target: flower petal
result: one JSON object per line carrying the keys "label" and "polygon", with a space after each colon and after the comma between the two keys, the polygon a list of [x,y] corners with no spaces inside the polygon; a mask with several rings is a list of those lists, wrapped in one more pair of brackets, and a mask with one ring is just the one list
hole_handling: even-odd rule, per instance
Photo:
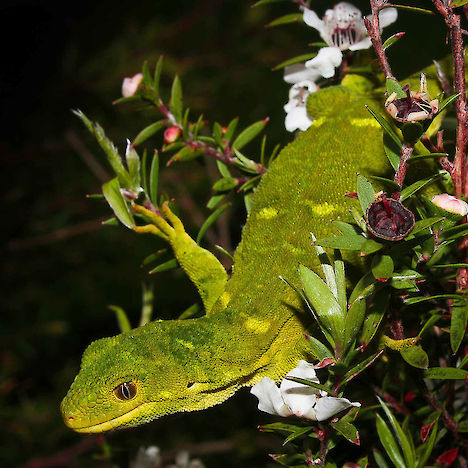
{"label": "flower petal", "polygon": [[304,8],[303,17],[304,22],[309,26],[314,28],[315,29],[320,33],[323,31],[324,27],[324,23],[318,16],[314,11],[307,8]]}
{"label": "flower petal", "polygon": [[381,10],[379,14],[379,19],[380,27],[381,29],[386,27],[396,21],[398,16],[398,12],[396,8],[386,8],[382,10]]}
{"label": "flower petal", "polygon": [[[289,407],[294,415],[315,420],[315,412],[314,408],[319,390],[315,388],[289,380],[284,379],[280,386],[281,394],[284,401]],[[296,368],[295,368],[286,375],[309,380],[319,383],[315,370],[313,365],[301,360]]]}
{"label": "flower petal", "polygon": [[287,131],[292,132],[298,129],[304,131],[308,129],[312,123],[312,119],[308,116],[306,106],[296,107],[289,110],[286,109],[287,105],[286,104],[285,109],[287,113],[285,120],[285,126]]}
{"label": "flower petal", "polygon": [[320,73],[324,78],[330,78],[334,76],[335,72],[335,68],[341,64],[342,60],[342,52],[336,47],[325,47],[320,49],[316,57],[306,62],[305,61],[305,66]]}
{"label": "flower petal", "polygon": [[306,81],[315,82],[321,75],[317,70],[313,69],[306,68],[305,64],[299,63],[285,67],[284,76],[284,81],[288,83],[294,84],[298,83],[302,81]]}
{"label": "flower petal", "polygon": [[361,406],[360,402],[351,402],[345,398],[340,398],[324,396],[318,399],[315,406],[316,418],[317,421],[322,421],[328,419],[343,410],[352,406]]}
{"label": "flower petal", "polygon": [[372,46],[371,40],[369,37],[365,37],[365,38],[358,42],[354,44],[349,47],[349,50],[354,51],[358,50],[367,49]]}
{"label": "flower petal", "polygon": [[265,377],[251,388],[251,393],[259,399],[258,409],[273,415],[277,415],[286,417],[293,415],[289,408],[285,403],[282,398],[280,390],[272,379]]}

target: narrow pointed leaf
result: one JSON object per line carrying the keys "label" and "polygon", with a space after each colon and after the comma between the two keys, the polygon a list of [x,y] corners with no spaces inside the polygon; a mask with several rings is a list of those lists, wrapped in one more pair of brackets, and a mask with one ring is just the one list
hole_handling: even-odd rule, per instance
{"label": "narrow pointed leaf", "polygon": [[159,173],[159,156],[157,151],[155,151],[151,165],[150,174],[150,197],[153,204],[157,206],[158,195]]}
{"label": "narrow pointed leaf", "polygon": [[387,454],[393,463],[397,468],[407,468],[392,433],[380,415],[376,413],[376,422],[378,435],[381,442]]}
{"label": "narrow pointed leaf", "polygon": [[403,201],[408,198],[412,195],[420,190],[440,177],[439,173],[434,176],[430,177],[426,179],[420,180],[412,184],[408,187],[404,188],[401,192],[401,201]]}
{"label": "narrow pointed leaf", "polygon": [[235,118],[231,120],[227,127],[224,135],[224,139],[229,142],[232,138],[237,127],[237,126],[239,119],[237,118]]}
{"label": "narrow pointed leaf", "polygon": [[131,330],[132,328],[129,320],[125,311],[120,307],[113,305],[109,305],[108,308],[113,311],[114,311],[121,333],[124,333]]}
{"label": "narrow pointed leaf", "polygon": [[360,251],[367,239],[360,235],[355,234],[355,235],[338,236],[327,238],[318,239],[315,243],[320,246],[343,250],[356,250]]}
{"label": "narrow pointed leaf", "polygon": [[468,320],[468,301],[464,301],[463,303],[454,304],[452,311],[450,330],[450,341],[452,350],[455,354],[457,352],[460,345],[464,338]]}
{"label": "narrow pointed leaf", "polygon": [[256,122],[252,124],[246,128],[237,136],[233,142],[232,147],[239,150],[243,147],[258,135],[264,128],[268,121],[268,119],[264,119]]}
{"label": "narrow pointed leaf", "polygon": [[[388,38],[384,43],[382,47],[385,50],[390,47],[403,37],[404,33],[396,33]],[[407,94],[403,94],[403,96],[400,95],[400,96],[397,95],[397,97],[405,97],[406,95]],[[387,86],[387,92],[388,90],[388,84]],[[388,78],[387,81],[388,83]]]}
{"label": "narrow pointed leaf", "polygon": [[399,166],[400,161],[401,141],[396,142],[391,136],[386,133],[384,133],[383,137],[384,149],[387,157],[391,165],[396,172]]}
{"label": "narrow pointed leaf", "polygon": [[383,129],[392,139],[398,146],[401,146],[401,142],[400,139],[386,119],[378,113],[366,105],[367,110],[368,110],[381,126]]}
{"label": "narrow pointed leaf", "polygon": [[238,185],[237,179],[232,177],[224,177],[215,182],[213,186],[213,190],[222,192],[223,191],[228,191],[232,189]]}
{"label": "narrow pointed leaf", "polygon": [[102,189],[104,196],[114,212],[116,216],[126,227],[131,228],[135,227],[135,222],[132,215],[130,211],[127,203],[121,193],[118,178],[115,178],[103,184]]}
{"label": "narrow pointed leaf", "polygon": [[149,125],[139,132],[133,141],[133,145],[136,146],[142,143],[154,135],[159,131],[163,129],[166,125],[166,120],[160,120]]}
{"label": "narrow pointed leaf", "polygon": [[150,271],[149,274],[153,274],[162,272],[170,270],[175,268],[179,265],[176,259],[172,259],[170,260],[165,262],[159,265]]}
{"label": "narrow pointed leaf", "polygon": [[159,88],[160,80],[163,64],[163,58],[162,54],[159,58],[155,68],[153,83],[153,89],[155,92],[156,96],[159,96]]}
{"label": "narrow pointed leaf", "polygon": [[310,53],[308,54],[303,54],[292,58],[282,62],[274,67],[273,68],[275,71],[286,67],[300,62],[304,62],[313,58],[318,54],[316,53]]}
{"label": "narrow pointed leaf", "polygon": [[354,341],[358,333],[361,328],[365,315],[366,309],[366,303],[364,298],[354,301],[352,305],[349,309],[346,315],[345,324],[345,330],[344,343],[345,347],[350,346]]}
{"label": "narrow pointed leaf", "polygon": [[348,382],[354,378],[362,372],[374,362],[383,352],[383,350],[380,350],[349,370],[343,377],[342,382],[344,384]]}
{"label": "narrow pointed leaf", "polygon": [[182,87],[181,82],[177,74],[173,82],[171,92],[170,109],[175,118],[177,122],[181,122],[183,113],[182,100]]}
{"label": "narrow pointed leaf", "polygon": [[389,255],[376,255],[372,258],[371,269],[373,274],[376,279],[387,278],[391,277],[393,273],[394,269],[394,263],[392,259]]}
{"label": "narrow pointed leaf", "polygon": [[203,224],[199,232],[196,241],[199,245],[204,235],[209,228],[230,205],[230,203],[226,203],[220,207],[209,216]]}
{"label": "narrow pointed leaf", "polygon": [[130,178],[131,184],[131,188],[138,193],[141,189],[140,188],[141,179],[140,166],[140,159],[135,149],[131,144],[129,140],[127,140],[127,147],[125,156]]}
{"label": "narrow pointed leaf", "polygon": [[377,291],[372,301],[366,318],[363,325],[362,332],[359,339],[359,344],[365,347],[368,345],[376,333],[385,314],[389,302],[390,292],[387,288]]}
{"label": "narrow pointed leaf", "polygon": [[330,423],[333,428],[350,442],[356,445],[360,445],[359,434],[355,426],[351,423],[344,421],[340,420],[335,423]]}
{"label": "narrow pointed leaf", "polygon": [[306,338],[312,350],[312,352],[319,361],[321,361],[324,359],[329,358],[333,358],[333,353],[322,343],[318,340],[312,336],[306,334]]}
{"label": "narrow pointed leaf", "polygon": [[390,423],[397,436],[398,441],[403,451],[403,454],[407,467],[414,467],[415,462],[414,458],[414,454],[411,447],[407,437],[396,419],[390,411],[387,405],[378,397],[377,397],[382,407],[383,408]]}
{"label": "narrow pointed leaf", "polygon": [[332,390],[328,387],[324,385],[309,380],[288,375],[284,378],[287,380],[293,381],[307,386],[319,389],[324,391],[328,394],[332,394]]}
{"label": "narrow pointed leaf", "polygon": [[468,375],[468,371],[460,368],[442,367],[433,367],[425,370],[424,375],[425,378],[434,379],[452,379],[456,380],[460,379],[461,380],[465,379]]}
{"label": "narrow pointed leaf", "polygon": [[297,22],[302,21],[302,14],[298,13],[292,13],[290,14],[284,15],[272,21],[265,26],[268,27],[272,27],[280,25],[293,23]]}
{"label": "narrow pointed leaf", "polygon": [[323,325],[329,330],[336,343],[342,343],[344,327],[344,311],[342,311],[335,297],[325,283],[316,273],[300,264],[299,269],[301,279],[306,296]]}
{"label": "narrow pointed leaf", "polygon": [[357,181],[357,192],[362,211],[365,214],[369,205],[375,201],[375,193],[371,183],[364,177],[358,174]]}

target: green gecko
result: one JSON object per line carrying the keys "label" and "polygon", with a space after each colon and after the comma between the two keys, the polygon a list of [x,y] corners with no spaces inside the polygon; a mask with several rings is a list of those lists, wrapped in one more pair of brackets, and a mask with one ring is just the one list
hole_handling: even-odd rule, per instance
{"label": "green gecko", "polygon": [[[295,291],[281,280],[280,275],[299,287],[298,266],[299,262],[318,272],[321,267],[311,245],[310,231],[318,238],[329,236],[335,231],[330,220],[350,220],[349,207],[356,202],[343,195],[355,191],[356,173],[380,175],[388,174],[390,168],[382,147],[382,130],[363,105],[369,104],[376,109],[382,106],[383,92],[373,95],[366,80],[348,75],[341,85],[320,90],[309,97],[308,111],[315,119],[310,128],[282,150],[259,185],[240,243],[235,253],[232,279],[228,280],[226,272],[214,255],[198,246],[186,233],[180,220],[164,205],[162,218],[135,206],[151,223],[135,230],[156,234],[169,242],[180,264],[198,289],[206,311],[206,316],[194,319],[156,321],[113,337],[101,339],[91,344],[84,353],[80,370],[61,406],[64,422],[76,432],[93,433],[140,425],[170,413],[201,410],[223,402],[243,386],[252,386],[266,376],[278,381],[302,359],[315,360],[303,335],[311,323],[311,318]],[[435,96],[436,80],[429,76],[430,94]],[[419,77],[415,76],[411,83],[416,87]]]}

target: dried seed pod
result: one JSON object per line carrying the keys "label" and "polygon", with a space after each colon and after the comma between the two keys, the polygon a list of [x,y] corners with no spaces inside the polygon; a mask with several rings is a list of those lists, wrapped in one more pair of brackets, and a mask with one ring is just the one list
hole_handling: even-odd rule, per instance
{"label": "dried seed pod", "polygon": [[368,206],[366,213],[367,226],[370,232],[376,237],[392,241],[396,241],[404,239],[410,233],[414,226],[415,222],[414,214],[409,210],[400,202],[396,200],[383,196]]}
{"label": "dried seed pod", "polygon": [[385,103],[385,109],[395,120],[402,123],[424,121],[422,120],[432,119],[437,112],[439,107],[439,101],[436,99],[430,100],[427,90],[426,76],[421,74],[420,92],[409,91],[409,85],[402,88],[407,93],[406,97],[397,98],[397,94],[394,92],[388,97]]}

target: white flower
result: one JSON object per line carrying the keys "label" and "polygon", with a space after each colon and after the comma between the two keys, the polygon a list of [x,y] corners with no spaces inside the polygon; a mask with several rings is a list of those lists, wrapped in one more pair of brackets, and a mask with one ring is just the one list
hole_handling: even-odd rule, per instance
{"label": "white flower", "polygon": [[315,83],[316,81],[321,75],[318,71],[312,68],[306,68],[305,64],[298,63],[285,67],[284,81],[288,83],[295,84],[303,81],[307,81]]}
{"label": "white flower", "polygon": [[[318,31],[323,40],[328,44],[328,48],[321,49],[316,57],[305,63],[306,67],[316,69],[326,78],[333,76],[335,67],[341,64],[342,56],[341,51],[346,50],[352,51],[369,48],[371,44],[370,38],[368,37],[361,11],[351,4],[344,2],[340,2],[332,9],[327,9],[322,21],[315,12],[307,8],[304,8],[303,15],[304,22]],[[397,10],[394,8],[387,8],[382,10],[379,14],[380,27],[383,28],[394,22],[397,18]],[[327,66],[323,63],[328,57],[329,63]],[[335,49],[335,53],[328,49],[331,48]],[[322,74],[322,69],[327,74]],[[326,50],[320,55],[320,51]],[[367,19],[371,19],[370,15]]]}
{"label": "white flower", "polygon": [[316,57],[312,59],[305,62],[305,67],[316,71],[325,78],[330,78],[334,76],[335,72],[335,68],[341,64],[342,60],[342,53],[340,49],[336,47],[325,47],[320,49]]}
{"label": "white flower", "polygon": [[464,201],[454,196],[445,193],[443,194],[435,195],[431,200],[434,204],[440,208],[450,212],[458,215],[465,216],[468,214],[468,204]]}
{"label": "white flower", "polygon": [[307,113],[306,102],[307,104],[307,97],[318,89],[314,82],[306,80],[297,83],[292,86],[289,93],[289,102],[283,107],[287,114],[285,120],[285,124],[286,130],[292,132],[298,129],[304,132],[311,125],[312,120]]}
{"label": "white flower", "polygon": [[133,96],[136,92],[144,76],[140,73],[136,73],[133,77],[128,77],[124,78],[122,85],[122,96],[125,97],[129,97]]}
{"label": "white flower", "polygon": [[[275,415],[286,417],[293,415],[304,418],[317,421],[322,421],[327,419],[339,412],[352,406],[362,406],[357,402],[351,402],[347,399],[327,396],[327,392],[289,380],[284,379],[278,388],[272,379],[266,377],[252,387],[251,391],[259,400],[258,408],[262,411]],[[305,379],[318,383],[320,383],[316,375],[314,366],[301,359],[296,368],[289,372],[287,376]]]}

